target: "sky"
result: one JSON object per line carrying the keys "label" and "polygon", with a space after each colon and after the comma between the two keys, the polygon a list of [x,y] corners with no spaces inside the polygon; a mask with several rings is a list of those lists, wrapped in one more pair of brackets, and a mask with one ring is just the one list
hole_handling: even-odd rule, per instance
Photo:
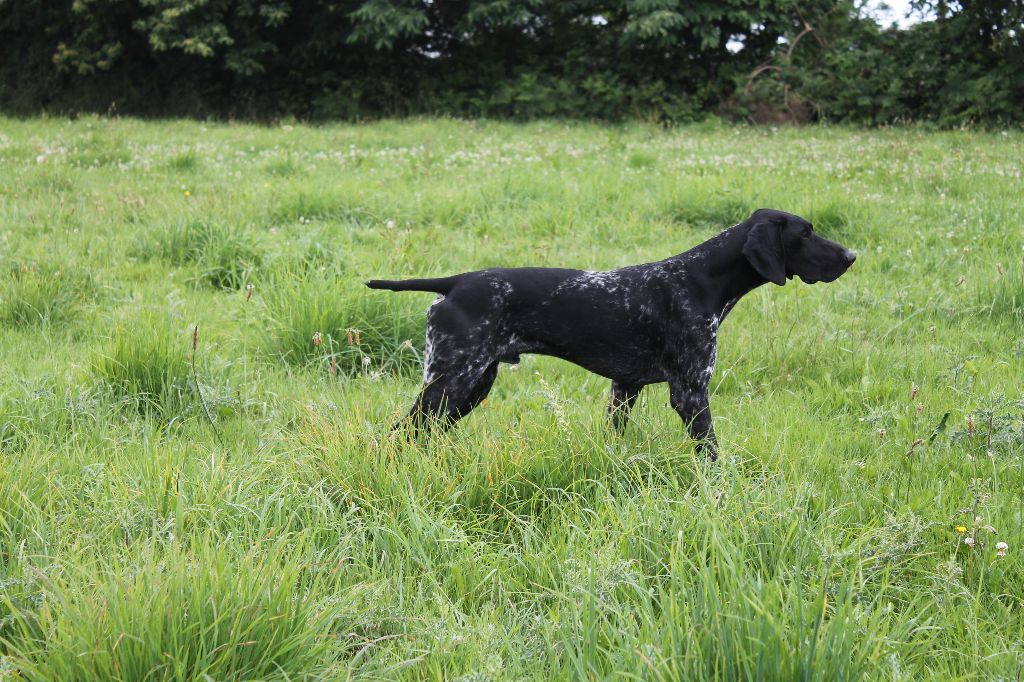
{"label": "sky", "polygon": [[[867,0],[864,11],[873,16],[882,25],[887,27],[894,23],[903,28],[910,26],[923,20],[928,15],[912,10],[911,5],[911,0]],[[735,53],[743,48],[743,42],[739,40],[732,40],[726,45],[729,50]]]}
{"label": "sky", "polygon": [[[909,0],[868,0],[867,5],[867,11],[874,16],[882,25],[887,26],[894,22],[904,28],[920,21],[924,18],[920,13],[911,11]],[[886,5],[888,9],[883,9]],[[910,18],[906,15],[910,13]]]}

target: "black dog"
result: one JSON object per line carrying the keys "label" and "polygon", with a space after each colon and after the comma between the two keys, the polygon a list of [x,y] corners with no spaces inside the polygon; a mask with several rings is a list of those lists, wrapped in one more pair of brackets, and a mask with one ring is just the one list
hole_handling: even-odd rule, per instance
{"label": "black dog", "polygon": [[372,280],[366,286],[395,291],[428,291],[440,294],[428,313],[423,389],[409,414],[418,428],[434,416],[449,425],[473,410],[490,391],[500,362],[517,363],[521,353],[538,353],[562,358],[612,380],[609,412],[616,430],[623,430],[627,414],[644,385],[668,381],[672,406],[687,426],[699,449],[714,459],[716,447],[707,389],[715,365],[717,333],[722,321],[742,295],[767,282],[782,285],[795,274],[808,283],[834,281],[854,263],[855,253],[814,233],[808,220],[780,211],[760,209],[747,220],[688,251],[662,261],[602,272],[547,268],[490,269],[441,278],[398,281]]}

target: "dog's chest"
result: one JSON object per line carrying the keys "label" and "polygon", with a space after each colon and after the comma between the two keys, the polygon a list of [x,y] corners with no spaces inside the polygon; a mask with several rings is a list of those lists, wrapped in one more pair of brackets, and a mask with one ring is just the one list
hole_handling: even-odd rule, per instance
{"label": "dog's chest", "polygon": [[717,334],[720,322],[719,315],[710,316],[693,316],[683,324],[676,337],[676,343],[669,350],[674,356],[670,362],[681,371],[689,381],[703,385],[707,384],[714,370],[717,357]]}

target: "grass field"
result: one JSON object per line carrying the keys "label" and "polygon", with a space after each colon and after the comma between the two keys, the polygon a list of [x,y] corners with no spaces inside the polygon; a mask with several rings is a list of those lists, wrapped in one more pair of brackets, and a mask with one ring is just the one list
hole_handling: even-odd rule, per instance
{"label": "grass field", "polygon": [[[0,122],[0,680],[459,679],[1019,680],[1024,669],[1024,395],[1023,134],[902,130],[603,127],[544,123],[524,126],[439,120],[319,128],[89,119]],[[741,302],[723,327],[711,401],[724,457],[711,466],[696,457],[662,386],[646,390],[622,439],[603,426],[608,382],[566,363],[534,356],[503,369],[487,402],[453,431],[413,445],[388,432],[417,392],[428,294],[373,292],[360,285],[366,278],[441,274],[493,266],[541,265],[606,268],[664,258],[702,241],[763,205],[796,212],[861,255],[854,269],[832,285],[763,286]]]}

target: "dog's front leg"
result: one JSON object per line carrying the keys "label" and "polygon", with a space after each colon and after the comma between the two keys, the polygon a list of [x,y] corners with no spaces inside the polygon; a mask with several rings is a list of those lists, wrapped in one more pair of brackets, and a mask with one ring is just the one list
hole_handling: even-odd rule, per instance
{"label": "dog's front leg", "polygon": [[615,431],[621,435],[625,430],[630,412],[636,401],[643,386],[636,384],[628,384],[612,381],[608,409],[608,413]]}
{"label": "dog's front leg", "polygon": [[670,399],[672,407],[677,411],[687,428],[691,437],[696,441],[697,450],[705,455],[709,460],[714,461],[717,457],[717,441],[715,436],[706,385],[700,386],[684,382],[670,382]]}

